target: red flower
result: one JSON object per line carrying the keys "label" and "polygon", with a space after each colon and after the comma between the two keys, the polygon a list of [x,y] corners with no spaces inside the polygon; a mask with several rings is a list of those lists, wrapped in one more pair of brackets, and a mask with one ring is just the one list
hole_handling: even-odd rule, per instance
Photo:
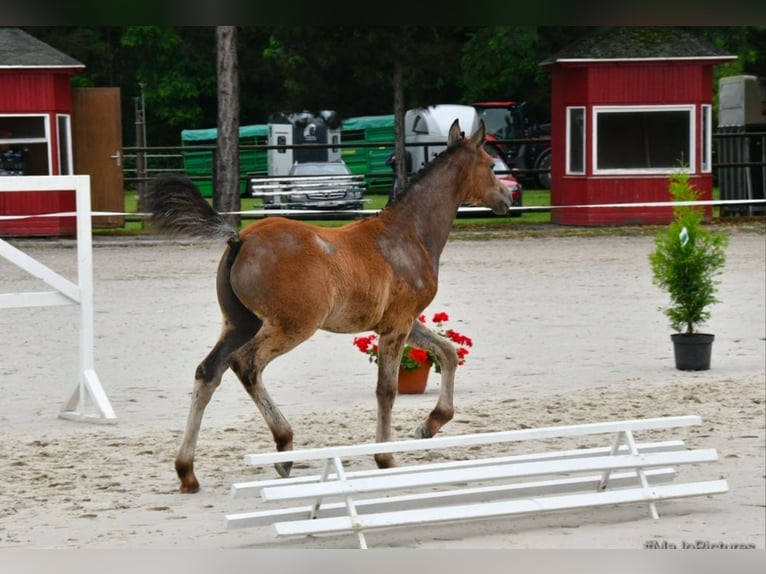
{"label": "red flower", "polygon": [[449,328],[444,334],[452,341],[461,346],[473,347],[472,339],[457,332]]}
{"label": "red flower", "polygon": [[449,315],[445,312],[436,312],[432,318],[432,322],[437,323],[443,323],[449,320]]}
{"label": "red flower", "polygon": [[[372,346],[374,341],[376,340],[377,336],[373,334],[374,335],[355,337],[353,343],[361,352],[365,353],[369,352],[370,347]],[[377,351],[377,346],[375,346],[375,347]]]}
{"label": "red flower", "polygon": [[[435,332],[439,335],[446,338],[455,343],[459,366],[465,364],[466,357],[469,353],[468,347],[473,347],[473,342],[470,338],[451,329],[443,330],[443,324],[450,319],[446,312],[438,312],[433,315],[432,321],[436,327]],[[411,370],[423,365],[433,365],[437,373],[441,372],[441,367],[433,354],[423,349],[406,345],[403,350],[400,362],[400,368]],[[354,338],[353,343],[361,352],[367,354],[371,363],[378,363],[378,354],[377,335],[373,333],[366,336],[358,336]],[[426,315],[421,315],[416,319],[425,325]]]}
{"label": "red flower", "polygon": [[429,364],[429,354],[424,350],[420,348],[411,348],[407,356],[422,365]]}

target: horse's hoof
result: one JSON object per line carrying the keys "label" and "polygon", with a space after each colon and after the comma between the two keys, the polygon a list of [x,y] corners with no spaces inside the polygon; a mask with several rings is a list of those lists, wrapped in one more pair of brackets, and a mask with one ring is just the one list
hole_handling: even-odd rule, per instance
{"label": "horse's hoof", "polygon": [[200,489],[198,482],[196,480],[192,483],[182,483],[179,489],[181,493],[188,494],[197,493]]}
{"label": "horse's hoof", "polygon": [[420,424],[415,431],[414,438],[419,439],[431,438],[431,434],[427,430],[425,424]]}
{"label": "horse's hoof", "polygon": [[176,463],[176,468],[177,474],[181,482],[180,492],[185,493],[194,493],[198,492],[200,488],[199,483],[190,465],[185,465]]}
{"label": "horse's hoof", "polygon": [[385,454],[378,454],[374,455],[374,459],[378,468],[381,469],[393,468],[397,466],[394,457],[389,453]]}
{"label": "horse's hoof", "polygon": [[283,463],[275,463],[275,468],[280,477],[285,478],[289,477],[292,466],[292,462],[287,462]]}

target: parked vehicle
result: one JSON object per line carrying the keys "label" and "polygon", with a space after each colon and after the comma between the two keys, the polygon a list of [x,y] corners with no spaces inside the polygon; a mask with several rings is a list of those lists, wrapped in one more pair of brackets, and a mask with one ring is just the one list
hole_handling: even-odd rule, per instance
{"label": "parked vehicle", "polygon": [[516,173],[519,178],[545,189],[550,189],[551,143],[551,123],[530,123],[524,112],[525,103],[504,100],[496,101],[474,102],[472,105],[484,121],[493,139],[502,141],[513,140],[525,140],[516,142],[498,143],[509,166],[515,170],[543,170]]}
{"label": "parked vehicle", "polygon": [[506,162],[501,157],[490,152],[494,159],[493,170],[496,174],[498,178],[511,192],[512,198],[511,208],[507,215],[514,217],[520,217],[522,213],[521,207],[523,203],[523,191],[522,186],[514,176],[510,173],[510,169]]}
{"label": "parked vehicle", "polygon": [[[268,126],[268,146],[275,146],[268,150],[268,176],[283,176],[289,173],[296,162],[302,163],[329,162],[341,160],[341,147],[322,147],[322,144],[339,144],[341,140],[341,121],[338,113],[332,110],[323,110],[318,113],[308,111],[275,113],[270,115]],[[320,143],[319,147],[313,146]]]}
{"label": "parked vehicle", "polygon": [[[407,110],[404,117],[406,151],[412,155],[412,168],[416,173],[446,148],[447,135],[450,126],[457,118],[464,133],[473,133],[478,129],[481,116],[475,106],[441,104]],[[512,194],[512,209],[507,213],[512,216],[520,216],[523,212],[519,209],[523,204],[522,187],[505,160],[503,149],[491,137],[485,145],[485,149],[494,159],[493,169]],[[489,133],[490,127],[485,121]]]}
{"label": "parked vehicle", "polygon": [[362,209],[364,204],[364,175],[353,175],[343,160],[308,162],[296,162],[290,169],[287,177],[255,178],[250,179],[251,195],[263,197],[264,208],[305,209],[324,209],[329,210],[352,209]]}
{"label": "parked vehicle", "polygon": [[472,106],[448,104],[440,104],[410,109],[405,112],[404,123],[406,149],[412,156],[412,169],[417,172],[436,156],[445,150],[450,127],[457,118],[462,131],[467,134],[475,133],[479,126],[479,118],[477,112]]}

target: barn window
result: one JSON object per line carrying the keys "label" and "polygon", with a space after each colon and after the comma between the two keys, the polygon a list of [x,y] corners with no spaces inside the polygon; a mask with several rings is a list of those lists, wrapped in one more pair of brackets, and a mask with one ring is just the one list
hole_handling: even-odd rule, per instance
{"label": "barn window", "polygon": [[[0,167],[0,174],[19,175],[50,175],[50,135],[49,120],[47,115],[25,114],[17,115],[0,115],[0,144],[3,149],[3,158]],[[9,161],[14,167],[9,169]]]}
{"label": "barn window", "polygon": [[585,113],[585,107],[571,107],[567,109],[567,126],[566,124],[567,136],[566,174],[585,174],[585,129],[584,125]]}
{"label": "barn window", "polygon": [[679,164],[694,165],[694,106],[635,106],[617,107],[594,107],[594,136],[593,141],[594,173],[667,173],[678,168]]}

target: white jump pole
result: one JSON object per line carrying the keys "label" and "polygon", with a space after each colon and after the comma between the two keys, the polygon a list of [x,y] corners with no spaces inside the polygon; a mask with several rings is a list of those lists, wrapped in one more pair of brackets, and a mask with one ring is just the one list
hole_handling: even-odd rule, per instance
{"label": "white jump pole", "polygon": [[76,198],[76,213],[59,213],[31,216],[0,215],[0,219],[19,219],[67,215],[76,216],[78,283],[73,283],[0,238],[0,255],[14,264],[53,287],[55,291],[24,293],[0,293],[0,309],[78,304],[80,309],[79,354],[79,375],[77,384],[59,413],[60,418],[79,421],[113,424],[117,421],[113,410],[96,372],[94,364],[94,331],[91,206],[90,197],[90,176],[84,175],[67,176],[0,176],[0,193],[8,191],[57,191],[74,189]]}

